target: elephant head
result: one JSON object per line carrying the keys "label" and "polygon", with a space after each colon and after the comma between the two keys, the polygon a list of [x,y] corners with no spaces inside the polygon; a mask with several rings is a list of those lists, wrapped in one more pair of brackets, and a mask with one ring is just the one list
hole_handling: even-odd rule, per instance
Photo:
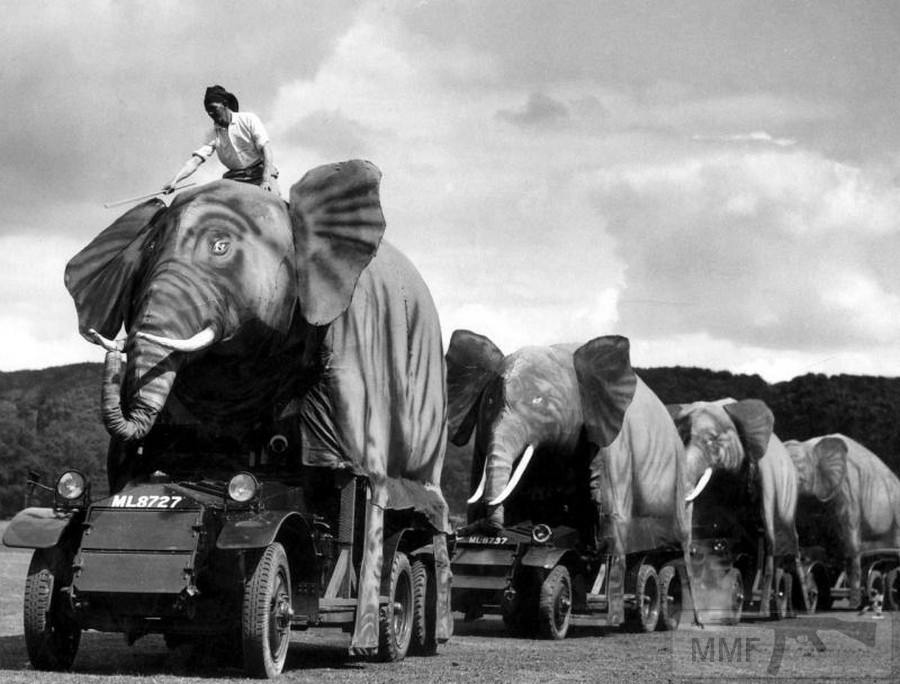
{"label": "elephant head", "polygon": [[[561,345],[524,347],[506,357],[487,337],[463,330],[453,332],[446,357],[449,407],[449,436],[454,445],[466,445],[474,430],[476,434],[473,456],[472,480],[480,482],[468,503],[487,503],[487,523],[494,528],[502,527],[504,522],[503,504],[516,488],[532,461],[558,463],[560,472],[572,467],[576,455],[584,446],[583,431],[585,420],[573,360],[573,349]],[[597,354],[597,360],[607,364],[605,392],[597,392],[597,407],[608,409],[605,415],[591,416],[593,422],[607,426],[611,441],[621,426],[622,417],[634,391],[634,375],[629,385],[628,341],[624,338],[611,336],[605,339],[604,354]]]}
{"label": "elephant head", "polygon": [[134,208],[101,233],[66,265],[66,285],[75,300],[81,334],[91,339],[91,330],[111,338],[125,325],[127,365],[121,382],[113,363],[102,406],[104,421],[111,436],[127,443],[145,437],[173,391],[199,420],[242,420],[261,410],[293,375],[285,370],[314,362],[312,341],[319,330],[347,309],[358,278],[379,246],[385,225],[378,198],[380,172],[368,162],[354,161],[314,168],[292,187],[290,208],[279,198],[253,186],[226,180],[217,181],[179,195],[168,209],[157,199]]}
{"label": "elephant head", "polygon": [[764,402],[754,399],[738,401],[727,399],[714,402],[698,402],[668,407],[686,447],[686,458],[687,479],[694,487],[686,496],[686,501],[693,501],[703,490],[716,469],[737,475],[745,466],[755,473],[755,466],[767,451],[774,427],[774,415]]}
{"label": "elephant head", "polygon": [[798,473],[800,494],[812,495],[822,502],[830,501],[838,492],[847,475],[848,445],[844,439],[828,436],[816,441],[800,442],[791,440],[784,443]]}

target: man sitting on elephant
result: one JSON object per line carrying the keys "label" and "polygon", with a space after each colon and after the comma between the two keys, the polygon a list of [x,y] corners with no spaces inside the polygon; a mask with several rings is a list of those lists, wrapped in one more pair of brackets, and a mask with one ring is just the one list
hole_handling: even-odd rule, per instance
{"label": "man sitting on elephant", "polygon": [[178,183],[191,175],[215,153],[228,170],[222,177],[256,185],[263,189],[280,195],[277,183],[278,172],[274,164],[271,144],[265,128],[257,115],[250,112],[240,112],[237,98],[220,85],[207,87],[203,104],[214,125],[205,144],[193,152],[191,156],[170,182],[163,187],[164,192],[171,193]]}

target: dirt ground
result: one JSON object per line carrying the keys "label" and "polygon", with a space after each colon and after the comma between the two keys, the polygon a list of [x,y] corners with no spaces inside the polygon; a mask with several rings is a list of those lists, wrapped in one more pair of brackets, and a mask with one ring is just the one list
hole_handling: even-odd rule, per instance
{"label": "dirt ground", "polygon": [[[778,667],[772,672],[772,653],[778,643],[773,622],[751,622],[728,628],[685,628],[673,633],[632,634],[617,629],[574,627],[566,640],[554,642],[506,636],[501,620],[490,617],[467,623],[457,616],[454,637],[432,658],[408,658],[401,663],[386,664],[354,659],[347,655],[348,636],[338,630],[321,629],[295,632],[282,682],[522,682],[656,682],[760,678],[774,674],[779,681],[899,681],[900,620],[888,618],[878,621],[846,611],[813,618],[802,617],[780,623],[784,652]],[[241,670],[217,662],[213,654],[197,654],[184,649],[169,651],[159,636],[149,636],[129,647],[120,635],[85,632],[72,673],[38,673],[30,669],[23,635],[21,600],[30,553],[0,548],[0,682],[162,682],[175,683],[244,680]]]}

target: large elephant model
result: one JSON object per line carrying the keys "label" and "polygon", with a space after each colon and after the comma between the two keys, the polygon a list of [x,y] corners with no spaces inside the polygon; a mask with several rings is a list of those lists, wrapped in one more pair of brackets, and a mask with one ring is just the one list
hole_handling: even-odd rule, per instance
{"label": "large elephant model", "polygon": [[[803,575],[800,571],[799,546],[795,520],[798,498],[798,477],[785,446],[774,432],[774,415],[765,403],[756,399],[740,400],[726,399],[668,406],[685,443],[688,478],[708,479],[717,473],[739,479],[741,484],[727,503],[734,510],[752,510],[752,519],[739,521],[749,528],[759,521],[765,537],[764,568],[760,615],[769,616],[773,589],[776,583],[776,560],[780,563],[786,561],[786,573],[794,572],[801,583],[802,595],[806,597]],[[695,508],[694,524],[705,524],[703,511]],[[716,486],[715,481],[707,489],[711,496]],[[712,515],[723,514],[721,508]],[[779,564],[778,576],[783,572]]]}
{"label": "large elephant model", "polygon": [[[355,160],[314,168],[291,188],[290,204],[253,186],[222,179],[179,194],[168,208],[157,199],[135,207],[99,235],[67,264],[66,284],[75,301],[82,335],[92,340],[115,337],[123,323],[127,333],[124,369],[118,352],[107,352],[102,402],[103,420],[112,437],[109,467],[111,488],[116,491],[142,466],[139,446],[164,408],[180,407],[205,429],[212,424],[224,433],[248,430],[274,406],[295,405],[304,464],[347,470],[369,478],[372,493],[360,581],[360,608],[350,650],[366,653],[377,645],[377,612],[382,560],[383,512],[398,481],[430,497],[429,517],[440,546],[449,527],[447,509],[439,485],[446,443],[446,391],[441,329],[430,293],[411,263],[382,237],[385,225],[378,192],[381,172],[371,163]],[[440,591],[449,590],[449,562],[445,548],[436,550]],[[438,624],[438,638],[449,636],[449,624]]]}
{"label": "large elephant model", "polygon": [[900,480],[877,455],[858,442],[841,434],[832,434],[801,441],[789,440],[785,444],[799,475],[801,498],[799,515],[803,515],[805,509],[803,500],[806,496],[813,497],[827,506],[838,526],[833,532],[839,537],[847,567],[851,606],[859,605],[861,597],[861,553],[865,545],[900,548]]}
{"label": "large elephant model", "polygon": [[460,329],[453,334],[447,353],[450,439],[457,445],[466,444],[475,430],[472,482],[480,482],[469,502],[476,506],[475,520],[483,515],[481,527],[494,530],[513,522],[504,507],[529,470],[537,471],[537,483],[575,477],[575,493],[580,484],[588,501],[587,521],[598,536],[611,539],[613,554],[624,563],[625,554],[639,549],[630,548],[630,534],[640,519],[661,521],[659,542],[681,544],[687,559],[691,530],[691,508],[685,501],[689,485],[684,467],[684,447],[663,403],[631,369],[628,339],[613,335],[596,338],[581,346],[565,345],[524,347],[506,357],[488,338]]}

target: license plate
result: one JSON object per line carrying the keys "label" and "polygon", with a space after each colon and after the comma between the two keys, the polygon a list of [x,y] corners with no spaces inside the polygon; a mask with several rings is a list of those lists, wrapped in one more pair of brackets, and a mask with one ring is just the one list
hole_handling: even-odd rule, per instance
{"label": "license plate", "polygon": [[468,536],[460,539],[459,542],[462,543],[486,545],[503,545],[509,542],[508,537],[477,536]]}
{"label": "license plate", "polygon": [[164,509],[172,509],[177,507],[184,498],[180,496],[158,495],[142,495],[138,496],[130,495],[114,495],[111,503],[111,507],[122,508],[141,508]]}

